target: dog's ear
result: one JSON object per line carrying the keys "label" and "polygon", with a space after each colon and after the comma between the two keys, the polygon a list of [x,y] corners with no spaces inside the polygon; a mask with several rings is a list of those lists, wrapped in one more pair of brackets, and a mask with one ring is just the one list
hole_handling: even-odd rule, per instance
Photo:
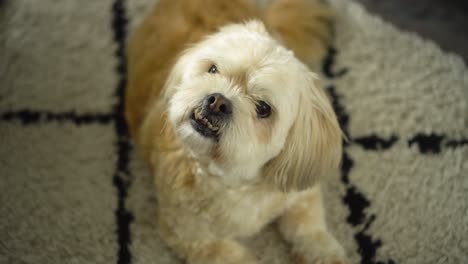
{"label": "dog's ear", "polygon": [[187,64],[189,60],[189,55],[194,49],[194,47],[190,47],[185,50],[178,56],[176,61],[172,68],[171,68],[165,83],[162,90],[162,96],[166,104],[171,97],[172,97],[176,90],[177,86],[179,86],[182,80],[184,68]]}
{"label": "dog's ear", "polygon": [[[172,127],[165,125],[168,121],[167,110],[169,102],[172,97],[181,83],[183,77],[184,67],[187,63],[189,59],[189,54],[193,49],[193,47],[189,47],[181,53],[172,67],[169,72],[160,94],[158,97],[152,96],[159,99],[150,102],[143,120],[142,125],[137,138],[145,156],[149,155],[151,151],[158,142],[154,142],[155,139],[162,137],[169,137],[173,135],[173,132],[168,132]],[[154,135],[157,130],[161,137],[155,137]],[[166,138],[166,145],[172,142]],[[156,87],[154,91],[160,91]]]}
{"label": "dog's ear", "polygon": [[342,133],[331,105],[325,93],[321,87],[318,87],[315,76],[310,74],[308,91],[304,91],[300,98],[298,114],[293,126],[290,130],[283,149],[277,156],[268,162],[264,168],[265,177],[269,179],[283,191],[303,190],[312,186],[321,178],[328,173],[338,167],[341,158],[342,140]]}

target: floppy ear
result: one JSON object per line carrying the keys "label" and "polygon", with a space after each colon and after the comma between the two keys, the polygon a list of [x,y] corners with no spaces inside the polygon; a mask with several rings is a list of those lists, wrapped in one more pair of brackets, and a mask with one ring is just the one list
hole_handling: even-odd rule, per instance
{"label": "floppy ear", "polygon": [[177,58],[175,63],[170,70],[167,78],[162,89],[162,97],[167,104],[168,101],[176,91],[176,87],[181,83],[182,79],[183,69],[187,64],[190,58],[190,54],[194,49],[193,47],[189,47],[183,51]]}
{"label": "floppy ear", "polygon": [[[181,84],[183,69],[189,59],[188,53],[193,49],[189,47],[181,53],[172,67],[169,72],[165,82],[162,88],[156,87],[152,90],[159,93],[159,96],[153,95],[152,96],[155,100],[149,103],[146,114],[142,122],[141,128],[137,136],[138,141],[145,157],[149,157],[150,152],[157,143],[155,140],[165,137],[170,137],[174,134],[171,127],[166,125],[168,121],[167,110],[170,99],[176,91],[176,87]],[[168,143],[175,140],[165,138],[164,140],[158,140],[161,141],[165,141]],[[155,131],[158,131],[158,137],[155,137]]]}
{"label": "floppy ear", "polygon": [[273,181],[275,185],[284,191],[303,190],[313,185],[330,171],[338,167],[341,158],[342,140],[342,134],[336,116],[326,95],[322,88],[313,83],[315,77],[311,74],[308,90],[303,92],[302,96],[300,96],[299,108],[297,118],[290,130],[283,149],[278,156],[269,161],[264,168],[265,176]]}

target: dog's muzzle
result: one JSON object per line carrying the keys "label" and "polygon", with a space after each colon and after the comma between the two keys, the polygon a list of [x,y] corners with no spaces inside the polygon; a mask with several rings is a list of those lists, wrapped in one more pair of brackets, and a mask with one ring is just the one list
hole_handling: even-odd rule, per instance
{"label": "dog's muzzle", "polygon": [[191,124],[194,129],[199,133],[204,136],[218,140],[219,138],[221,129],[225,126],[230,119],[232,115],[232,105],[230,101],[220,93],[215,93],[207,96],[203,99],[199,106],[194,109],[191,116]]}

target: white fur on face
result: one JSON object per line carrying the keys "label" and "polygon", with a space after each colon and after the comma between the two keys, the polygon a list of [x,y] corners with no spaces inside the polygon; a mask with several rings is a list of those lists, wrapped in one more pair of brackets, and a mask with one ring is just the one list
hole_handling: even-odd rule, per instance
{"label": "white fur on face", "polygon": [[[236,184],[255,179],[264,165],[280,153],[284,146],[289,132],[298,114],[301,94],[311,87],[307,76],[311,76],[309,70],[294,57],[292,53],[281,46],[267,34],[263,26],[257,22],[251,22],[243,25],[233,25],[225,27],[215,34],[188,50],[179,60],[175,66],[167,83],[166,92],[170,103],[169,117],[177,132],[178,136],[194,158],[208,162],[210,172],[220,176],[229,184]],[[218,141],[203,136],[193,129],[190,123],[190,117],[194,110],[205,97],[214,93],[220,93],[232,102],[232,117],[221,129],[221,134]],[[261,119],[256,116],[256,103],[261,100],[268,103],[273,108],[271,117]],[[214,63],[220,72],[213,74],[207,72]],[[311,106],[301,106],[305,108],[311,108]]]}

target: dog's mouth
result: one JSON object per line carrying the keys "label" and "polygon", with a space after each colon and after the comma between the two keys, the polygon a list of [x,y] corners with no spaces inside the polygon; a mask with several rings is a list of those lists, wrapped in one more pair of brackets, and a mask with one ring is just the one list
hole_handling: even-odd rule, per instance
{"label": "dog's mouth", "polygon": [[202,109],[198,108],[197,108],[192,112],[191,119],[191,124],[194,129],[200,134],[205,137],[211,138],[215,140],[216,141],[218,141],[220,134],[220,127],[216,124],[216,120],[208,115],[204,114]]}

